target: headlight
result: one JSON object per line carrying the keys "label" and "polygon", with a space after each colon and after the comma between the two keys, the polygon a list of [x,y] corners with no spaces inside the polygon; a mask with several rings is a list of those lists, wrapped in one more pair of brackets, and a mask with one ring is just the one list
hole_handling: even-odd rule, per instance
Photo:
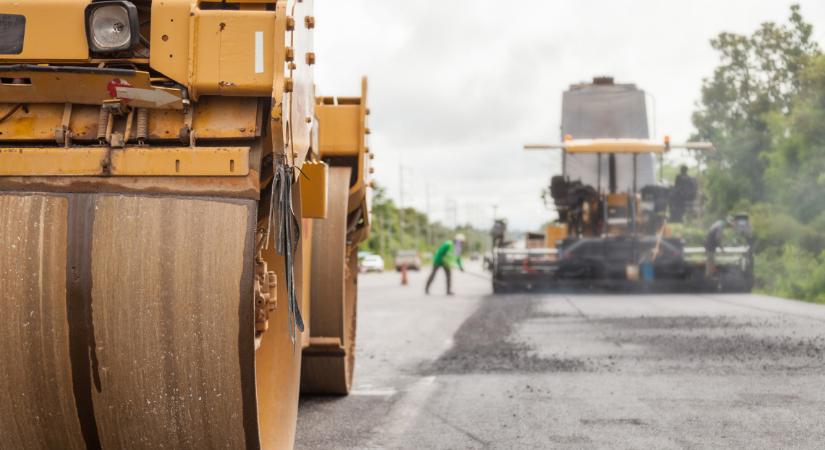
{"label": "headlight", "polygon": [[139,42],[139,32],[138,13],[135,5],[127,1],[103,1],[90,4],[86,9],[86,29],[90,50],[94,53],[108,53],[129,50]]}

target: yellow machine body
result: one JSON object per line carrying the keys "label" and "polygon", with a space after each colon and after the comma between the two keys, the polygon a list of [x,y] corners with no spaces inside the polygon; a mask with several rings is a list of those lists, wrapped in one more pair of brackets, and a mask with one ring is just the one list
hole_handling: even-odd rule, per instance
{"label": "yellow machine body", "polygon": [[368,146],[368,137],[370,133],[368,122],[370,111],[367,105],[368,97],[368,84],[365,77],[362,81],[362,95],[358,97],[317,97],[315,110],[319,121],[319,150],[320,158],[332,166],[349,167],[351,171],[350,191],[348,205],[349,213],[360,211],[354,220],[360,220],[358,244],[365,238],[369,228],[368,199],[366,193],[373,170],[370,163],[374,157]]}
{"label": "yellow machine body", "polygon": [[68,149],[64,148],[11,148],[0,148],[0,174],[14,176],[190,176],[245,176],[249,174],[249,147],[184,147],[174,148],[162,147],[107,150],[103,148]]}
{"label": "yellow machine body", "polygon": [[329,188],[329,167],[326,163],[320,162],[306,162],[302,168],[302,186],[301,190],[303,211],[303,217],[310,219],[327,219]]}
{"label": "yellow machine body", "polygon": [[[0,211],[0,288],[5,294],[0,316],[7,319],[0,333],[0,434],[9,448],[290,448],[294,441],[303,348],[310,346],[311,315],[324,307],[311,304],[312,260],[329,250],[313,246],[313,230],[327,218],[330,176],[317,139],[328,116],[315,110],[312,0],[133,0],[141,40],[126,50],[108,53],[91,50],[87,13],[100,5],[89,0],[0,0],[0,18],[20,25],[21,48],[0,44]],[[353,153],[359,173],[349,192],[366,205],[366,150],[363,140]],[[282,226],[296,225],[290,257],[277,251]],[[307,327],[301,333],[290,304],[289,284]],[[324,136],[336,140],[334,133],[352,131],[331,125]],[[368,223],[364,206],[359,224]],[[292,178],[278,178],[282,167]]]}
{"label": "yellow machine body", "polygon": [[567,224],[551,224],[546,227],[545,232],[545,247],[553,249],[557,248],[557,242],[564,239],[568,236],[568,229]]}
{"label": "yellow machine body", "polygon": [[[8,14],[24,16],[27,20],[22,52],[18,54],[2,54],[2,59],[7,61],[56,62],[83,62],[89,59],[87,38],[83,27],[77,25],[85,23],[85,9],[91,0],[44,0],[40,1],[9,1],[0,3],[0,14]],[[61,38],[55,40],[56,35]]]}
{"label": "yellow machine body", "polygon": [[[302,392],[314,394],[347,394],[352,386],[354,365],[357,303],[358,245],[369,236],[369,210],[367,195],[368,178],[371,173],[369,162],[372,156],[367,147],[368,126],[367,81],[364,77],[361,97],[320,97],[316,99],[316,113],[319,123],[319,157],[328,168],[329,187],[325,220],[314,224],[314,246],[329,249],[327,255],[314,254],[311,272],[324,273],[324,278],[315,278],[310,289],[313,311],[310,322],[309,345],[304,349],[301,386]],[[312,175],[307,171],[307,184],[312,184]]]}

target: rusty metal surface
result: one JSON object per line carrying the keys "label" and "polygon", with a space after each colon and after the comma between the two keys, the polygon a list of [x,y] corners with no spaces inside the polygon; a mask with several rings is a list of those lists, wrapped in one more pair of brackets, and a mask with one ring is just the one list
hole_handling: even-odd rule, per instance
{"label": "rusty metal surface", "polygon": [[[291,342],[289,327],[293,324],[286,306],[287,291],[286,283],[279,283],[277,287],[277,295],[280,305],[270,317],[270,328],[263,336],[262,346],[256,353],[256,367],[257,393],[261,448],[268,449],[289,449],[294,445],[298,406],[301,371],[302,349],[308,341],[309,325],[297,338],[295,344]],[[302,244],[296,253],[294,271],[297,293],[305,319],[309,310],[310,263],[312,248],[312,221],[304,219],[302,223]],[[284,256],[277,255],[274,244],[262,250],[262,256],[279,279],[285,279]],[[293,191],[295,213],[299,218],[302,214],[300,202],[297,201],[300,195],[300,183],[298,189]]]}
{"label": "rusty metal surface", "polygon": [[[351,245],[357,245],[367,240],[371,229],[369,213],[369,206],[366,197],[362,197],[360,203],[357,203],[355,209],[350,202],[350,213],[348,217],[348,240]],[[349,199],[352,202],[352,194]]]}
{"label": "rusty metal surface", "polygon": [[242,332],[241,326],[250,315],[251,298],[241,298],[245,248],[250,205],[185,199],[103,196],[95,200],[91,261],[93,317],[99,385],[92,393],[101,443],[104,448],[244,448],[246,439],[243,411],[256,400],[242,396],[241,366],[253,367],[253,360],[240,360],[242,352],[249,359],[254,343],[251,333]]}
{"label": "rusty metal surface", "polygon": [[[131,106],[183,110],[182,91],[178,89],[151,86],[149,72],[134,70],[118,70],[111,73],[105,69],[97,69],[69,66],[0,65],[0,77],[25,80],[25,84],[0,84],[0,97],[6,103],[69,103],[89,105],[98,105],[113,98],[125,98]],[[128,94],[123,90],[132,90]]]}
{"label": "rusty metal surface", "polygon": [[[298,341],[293,345],[290,339],[288,309],[285,304],[287,294],[286,283],[279,283],[277,287],[279,306],[270,317],[270,329],[264,334],[261,347],[256,353],[256,375],[258,410],[258,421],[261,425],[260,431],[261,449],[290,449],[294,443],[298,407],[302,344]],[[270,264],[270,270],[274,270],[281,280],[285,275],[283,258],[275,254],[274,245],[264,252],[263,258]],[[296,279],[303,279],[301,265],[296,265]]]}
{"label": "rusty metal surface", "polygon": [[87,148],[77,149],[55,148],[21,148],[0,148],[0,176],[26,176],[30,175],[45,176],[78,176],[101,175],[103,171],[103,162],[107,155],[107,150],[103,148]]}
{"label": "rusty metal surface", "polygon": [[345,289],[345,338],[344,342],[345,350],[345,381],[346,393],[349,393],[352,387],[354,375],[356,350],[358,298],[358,281],[359,267],[357,254],[358,252],[358,245],[348,245],[347,254]]}
{"label": "rusty metal surface", "polygon": [[190,65],[189,80],[190,93],[195,100],[201,95],[260,96],[271,94],[272,90],[275,51],[276,47],[282,48],[277,41],[275,27],[276,12],[264,10],[210,10],[197,8],[192,10],[189,20],[192,24],[190,31],[191,58],[195,62]]}
{"label": "rusty metal surface", "polygon": [[[64,104],[31,104],[17,110],[0,124],[0,141],[44,141],[55,142],[55,129],[61,125],[64,109]],[[92,140],[96,138],[99,108],[78,105],[73,108],[70,126],[77,139]],[[13,103],[2,103],[0,107],[0,113],[5,114],[17,106]]]}
{"label": "rusty metal surface", "polygon": [[304,358],[301,376],[301,390],[306,393],[325,394],[345,394],[349,392],[354,359],[354,303],[348,304],[348,293],[352,288],[353,274],[348,266],[347,221],[347,201],[349,190],[350,168],[330,168],[329,208],[327,219],[316,221],[313,232],[313,248],[325,250],[313,255],[312,262],[310,334],[310,346],[304,350]]}
{"label": "rusty metal surface", "polygon": [[151,14],[151,37],[150,60],[152,68],[181,84],[187,84],[189,80],[190,44],[190,23],[189,18],[192,10],[196,4],[196,0],[166,0],[161,2],[153,2]]}
{"label": "rusty metal surface", "polygon": [[69,354],[69,324],[67,316],[67,198],[62,196],[16,195],[0,195],[0,267],[0,292],[4,293],[0,308],[3,325],[0,329],[0,447],[18,449],[86,449],[74,400],[72,370]]}
{"label": "rusty metal surface", "polygon": [[346,216],[348,187],[350,170],[346,168],[331,168],[329,172],[328,218],[316,222],[313,237],[315,248],[324,249],[323,256],[319,253],[313,260],[312,273],[317,275],[313,280],[311,291],[311,299],[313,310],[311,324],[313,337],[337,337],[343,340],[343,299],[346,251]]}
{"label": "rusty metal surface", "polygon": [[[259,98],[223,97],[202,96],[194,106],[195,110],[193,121],[193,128],[199,138],[208,139],[227,139],[250,138],[262,135],[259,124]],[[180,116],[180,123],[182,126],[182,116]]]}
{"label": "rusty metal surface", "polygon": [[65,148],[59,147],[27,147],[5,148],[0,147],[0,176],[92,176],[96,175],[129,176],[243,176],[249,175],[249,147],[135,147],[123,149],[108,149],[100,147]]}
{"label": "rusty metal surface", "polygon": [[[199,140],[251,139],[261,135],[258,98],[212,97],[202,97],[193,107],[193,130]],[[55,141],[55,128],[60,127],[64,112],[64,104],[28,104],[21,108],[0,124],[0,141],[20,142]],[[152,109],[149,113],[148,140],[152,142],[179,141],[179,133],[184,124],[183,111]],[[72,108],[69,127],[72,133],[72,141],[96,144],[97,137],[100,106],[74,104]],[[4,98],[4,103],[0,104],[0,114],[4,114],[18,105],[14,103],[6,103]],[[118,129],[123,129],[126,125],[118,122]]]}
{"label": "rusty metal surface", "polygon": [[[91,194],[44,195],[25,193],[0,193],[0,289],[4,294],[0,315],[5,321],[0,334],[0,448],[26,449],[141,448],[259,448],[255,364],[251,264],[257,202],[248,200],[181,198]],[[276,367],[283,361],[281,352],[268,363]]]}
{"label": "rusty metal surface", "polygon": [[259,174],[252,169],[247,177],[115,177],[111,178],[101,177],[0,177],[0,191],[56,192],[73,193],[131,193],[153,195],[169,195],[173,194],[190,196],[219,197],[256,200],[260,197]]}
{"label": "rusty metal surface", "polygon": [[111,174],[115,176],[246,176],[249,172],[249,147],[174,147],[170,148],[160,147],[137,147],[137,148],[111,150]]}

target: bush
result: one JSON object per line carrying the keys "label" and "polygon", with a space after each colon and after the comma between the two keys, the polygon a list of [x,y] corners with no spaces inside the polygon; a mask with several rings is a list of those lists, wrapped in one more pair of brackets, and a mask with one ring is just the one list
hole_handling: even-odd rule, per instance
{"label": "bush", "polygon": [[757,290],[773,295],[777,295],[788,298],[803,299],[820,303],[825,303],[825,253],[815,255],[795,245],[786,245],[779,251],[773,249],[757,254],[755,267],[757,282]]}

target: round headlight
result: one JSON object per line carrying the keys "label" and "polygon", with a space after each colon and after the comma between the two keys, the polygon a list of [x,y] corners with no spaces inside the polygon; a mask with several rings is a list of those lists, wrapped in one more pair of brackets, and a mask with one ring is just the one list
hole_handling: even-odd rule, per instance
{"label": "round headlight", "polygon": [[87,31],[90,49],[93,53],[121,51],[131,49],[139,40],[139,30],[137,9],[130,1],[105,1],[92,3],[86,9],[87,25]]}
{"label": "round headlight", "polygon": [[129,46],[131,39],[130,19],[128,12],[124,7],[117,5],[111,5],[98,8],[92,12],[90,21],[92,38],[97,46],[101,49],[117,49]]}

